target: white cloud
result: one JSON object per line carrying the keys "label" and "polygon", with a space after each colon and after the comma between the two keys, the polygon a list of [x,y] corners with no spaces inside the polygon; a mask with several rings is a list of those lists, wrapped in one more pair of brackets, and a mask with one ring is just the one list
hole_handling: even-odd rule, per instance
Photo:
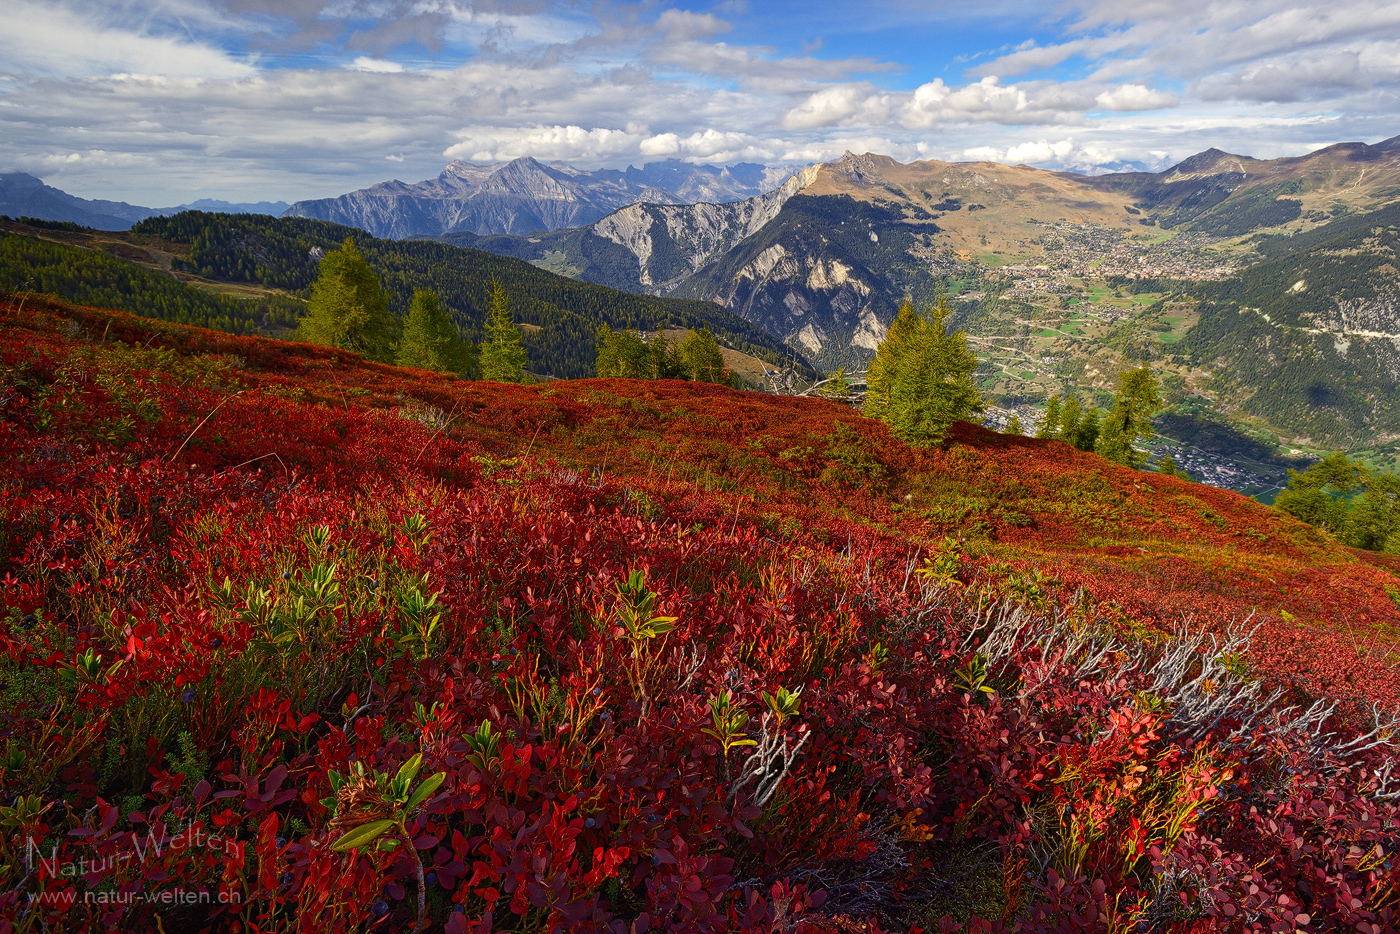
{"label": "white cloud", "polygon": [[0,70],[19,75],[84,76],[110,74],[116,72],[199,77],[221,79],[248,77],[255,72],[254,67],[207,43],[171,35],[156,35],[105,20],[101,9],[77,9],[65,3],[6,0],[0,37]]}
{"label": "white cloud", "polygon": [[[885,152],[902,160],[984,158],[1081,169],[1178,158],[1211,146],[1258,155],[1293,154],[1345,139],[1381,139],[1400,130],[1400,4],[1392,0],[1201,0],[1074,0],[1049,35],[1043,20],[1022,19],[1026,35],[1009,37],[1006,55],[980,49],[976,72],[918,73],[914,91],[881,77],[897,65],[869,58],[823,58],[816,43],[791,56],[763,44],[742,4],[726,3],[698,13],[655,5],[514,0],[6,0],[0,42],[0,168],[26,169],[81,195],[165,204],[210,194],[245,200],[328,196],[383,180],[389,168],[405,179],[435,176],[445,158],[503,159],[525,154],[592,167],[667,158],[704,162],[754,161],[775,164],[835,158],[844,150]],[[812,8],[827,32],[868,14],[889,27],[920,5],[903,4],[856,12]],[[959,17],[1015,17],[1020,8],[1006,2],[964,9]]]}
{"label": "white cloud", "polygon": [[782,118],[782,127],[799,130],[851,124],[873,125],[884,123],[889,114],[891,95],[875,92],[866,87],[843,85],[826,88],[812,94],[802,103],[788,111]]}
{"label": "white cloud", "polygon": [[651,156],[663,156],[674,155],[680,151],[679,137],[674,133],[662,133],[644,140],[639,144],[639,151],[642,155]]}
{"label": "white cloud", "polygon": [[1122,84],[1100,93],[1096,96],[1095,101],[1100,108],[1113,111],[1140,111],[1161,109],[1174,106],[1181,101],[1179,97],[1173,94],[1152,89],[1142,84]]}
{"label": "white cloud", "polygon": [[476,127],[458,131],[462,141],[447,148],[443,153],[446,158],[483,162],[507,161],[526,156],[543,161],[564,160],[594,162],[636,152],[641,141],[641,134],[617,129],[601,128],[587,129],[574,125],[564,126],[557,125],[528,128],[492,128]]}
{"label": "white cloud", "polygon": [[1066,161],[1075,152],[1076,146],[1072,140],[1063,140],[1052,143],[1042,139],[1034,142],[1021,143],[1008,149],[1005,155],[1005,160],[1013,164],[1042,164]]}
{"label": "white cloud", "polygon": [[347,67],[352,70],[384,74],[390,74],[404,72],[404,67],[400,64],[395,62],[363,56],[359,56]]}
{"label": "white cloud", "polygon": [[663,12],[658,18],[655,25],[657,32],[672,41],[685,41],[701,39],[730,32],[733,28],[731,24],[722,20],[710,13],[700,14],[682,10],[670,9]]}

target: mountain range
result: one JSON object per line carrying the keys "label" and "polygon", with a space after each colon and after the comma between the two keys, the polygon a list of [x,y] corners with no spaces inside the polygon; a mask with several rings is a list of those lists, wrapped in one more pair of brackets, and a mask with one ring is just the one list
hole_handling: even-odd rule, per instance
{"label": "mountain range", "polygon": [[132,205],[125,202],[84,199],[45,184],[42,180],[25,173],[2,173],[0,177],[0,215],[12,217],[28,217],[47,221],[68,222],[100,230],[115,231],[127,230],[135,223],[150,217],[171,215],[188,210],[230,213],[280,214],[289,208],[285,202],[234,203],[211,199],[204,199],[170,208],[152,208]]}
{"label": "mountain range", "polygon": [[[453,162],[437,179],[412,185],[390,182],[334,199],[294,204],[288,215],[329,214],[339,222],[396,238],[424,238],[521,259],[551,272],[629,292],[713,302],[827,370],[864,365],[905,297],[925,303],[944,293],[983,361],[983,390],[994,403],[1029,414],[1055,391],[1102,402],[1119,368],[1149,360],[1199,412],[1238,420],[1291,443],[1356,447],[1400,440],[1400,415],[1386,404],[1400,374],[1400,306],[1389,220],[1364,220],[1400,197],[1399,137],[1376,143],[1340,143],[1299,157],[1266,160],[1210,149],[1160,171],[1125,171],[1095,176],[992,163],[900,162],[882,154],[855,154],[794,170],[755,166],[697,167],[674,161],[595,173],[529,159],[489,166]],[[1268,285],[1287,276],[1287,290]]]}
{"label": "mountain range", "polygon": [[503,164],[480,165],[461,161],[452,162],[436,178],[412,184],[393,180],[335,198],[296,202],[286,214],[357,226],[379,237],[396,238],[464,232],[475,234],[522,234],[590,224],[618,209],[635,203],[676,204],[737,201],[769,192],[801,167],[769,167],[748,163],[719,167],[669,160],[621,170],[584,171],[562,162],[544,164],[526,156]]}

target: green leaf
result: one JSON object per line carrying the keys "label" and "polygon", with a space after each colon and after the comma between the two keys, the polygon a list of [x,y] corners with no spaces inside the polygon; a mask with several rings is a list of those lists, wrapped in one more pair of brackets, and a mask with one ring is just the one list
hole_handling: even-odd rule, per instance
{"label": "green leaf", "polygon": [[359,826],[349,831],[338,839],[332,846],[333,851],[342,852],[371,843],[394,826],[394,821],[387,819],[383,819]]}
{"label": "green leaf", "polygon": [[422,754],[418,753],[405,762],[401,767],[396,777],[396,783],[402,783],[402,787],[407,787],[416,777],[421,767]]}
{"label": "green leaf", "polygon": [[406,813],[411,814],[438,789],[445,779],[445,772],[439,772],[425,779],[416,790],[405,806]]}

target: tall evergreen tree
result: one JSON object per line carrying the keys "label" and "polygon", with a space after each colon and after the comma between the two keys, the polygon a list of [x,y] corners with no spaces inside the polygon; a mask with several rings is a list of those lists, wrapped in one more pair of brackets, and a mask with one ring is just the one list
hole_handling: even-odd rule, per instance
{"label": "tall evergreen tree", "polygon": [[1075,446],[1080,426],[1082,408],[1078,397],[1071,395],[1064,401],[1060,416],[1059,429],[1055,436]]}
{"label": "tall evergreen tree", "polygon": [[705,326],[692,330],[681,342],[677,349],[681,364],[688,378],[696,381],[732,385],[732,377],[725,365],[720,348],[713,334]]}
{"label": "tall evergreen tree", "polygon": [[1058,437],[1060,429],[1062,405],[1059,394],[1053,394],[1048,401],[1045,411],[1040,421],[1035,437],[1042,439],[1048,439]]}
{"label": "tall evergreen tree", "polygon": [[[937,306],[922,313],[902,310],[876,353],[883,393],[887,395],[887,402],[877,403],[878,417],[889,424],[894,434],[910,444],[925,446],[940,443],[953,423],[965,419],[982,410],[981,398],[973,378],[977,363],[975,356],[968,348],[963,332],[949,332],[946,325],[948,314],[946,300],[940,297]],[[892,334],[897,342],[893,348],[885,347]]]}
{"label": "tall evergreen tree", "polygon": [[686,379],[685,365],[680,355],[678,346],[665,338],[659,330],[656,335],[648,344],[648,373],[650,378],[659,379]]}
{"label": "tall evergreen tree", "polygon": [[339,249],[328,251],[321,261],[317,278],[312,284],[307,314],[298,325],[299,337],[306,341],[358,352],[371,359],[389,363],[397,339],[398,321],[388,309],[387,298],[376,276],[351,238],[347,238]]}
{"label": "tall evergreen tree", "polygon": [[894,378],[904,358],[914,346],[922,329],[922,320],[910,301],[906,300],[901,306],[897,314],[877,348],[876,354],[867,371],[867,390],[863,414],[887,422]]}
{"label": "tall evergreen tree", "polygon": [[676,346],[659,331],[649,342],[638,332],[631,330],[612,331],[605,323],[598,330],[595,337],[597,352],[595,368],[598,377],[649,379],[684,379],[689,378]]}
{"label": "tall evergreen tree", "polygon": [[1089,409],[1081,418],[1073,439],[1071,443],[1080,450],[1088,452],[1095,450],[1101,428],[1101,415],[1099,409],[1095,406]]}
{"label": "tall evergreen tree", "polygon": [[604,378],[624,378],[639,379],[650,378],[651,360],[648,346],[636,331],[629,330],[612,331],[606,323],[598,328],[595,336],[596,356],[595,369],[598,376]]}
{"label": "tall evergreen tree", "polygon": [[1145,463],[1145,455],[1134,447],[1137,442],[1151,438],[1153,434],[1152,419],[1162,408],[1157,380],[1145,363],[1142,367],[1120,373],[1118,389],[1113,407],[1103,420],[1095,451],[1108,459],[1138,469]]}
{"label": "tall evergreen tree", "polygon": [[1018,413],[1013,412],[1006,424],[1003,434],[1018,436],[1022,436],[1024,432]]}
{"label": "tall evergreen tree", "polygon": [[493,281],[489,299],[489,306],[486,324],[486,338],[480,350],[479,365],[483,379],[500,382],[521,382],[524,377],[524,368],[528,361],[528,355],[523,347],[520,330],[514,322],[507,295],[502,285],[497,281]]}
{"label": "tall evergreen tree", "polygon": [[441,309],[437,293],[431,290],[415,290],[408,313],[404,318],[402,335],[395,359],[397,365],[442,372],[450,372],[469,377],[475,365],[475,347],[461,340],[456,327],[449,316]]}

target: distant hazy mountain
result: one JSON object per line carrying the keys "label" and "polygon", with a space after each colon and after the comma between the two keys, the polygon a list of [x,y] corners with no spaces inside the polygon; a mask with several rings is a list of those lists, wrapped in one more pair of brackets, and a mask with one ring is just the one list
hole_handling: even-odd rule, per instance
{"label": "distant hazy mountain", "polygon": [[411,184],[393,180],[335,198],[297,202],[286,214],[326,220],[362,228],[379,237],[402,238],[464,232],[478,235],[527,233],[591,224],[621,207],[640,202],[656,204],[724,203],[746,199],[775,189],[801,167],[769,167],[745,163],[724,167],[691,165],[675,159],[622,170],[582,171],[559,161],[547,165],[527,157],[502,164],[480,165],[459,161],[449,164],[437,178]]}
{"label": "distant hazy mountain", "polygon": [[160,216],[166,216],[188,210],[195,210],[213,213],[246,214],[261,214],[277,216],[287,211],[290,205],[282,201],[273,202],[263,201],[252,203],[235,203],[214,199],[201,199],[173,208],[155,209],[154,214]]}
{"label": "distant hazy mountain", "polygon": [[0,214],[12,217],[29,217],[42,220],[71,222],[101,230],[118,231],[129,229],[133,224],[148,217],[174,214],[186,210],[199,210],[218,213],[242,213],[279,214],[289,207],[283,202],[234,203],[209,199],[169,208],[151,208],[110,201],[82,199],[47,185],[40,179],[24,173],[0,174]]}

